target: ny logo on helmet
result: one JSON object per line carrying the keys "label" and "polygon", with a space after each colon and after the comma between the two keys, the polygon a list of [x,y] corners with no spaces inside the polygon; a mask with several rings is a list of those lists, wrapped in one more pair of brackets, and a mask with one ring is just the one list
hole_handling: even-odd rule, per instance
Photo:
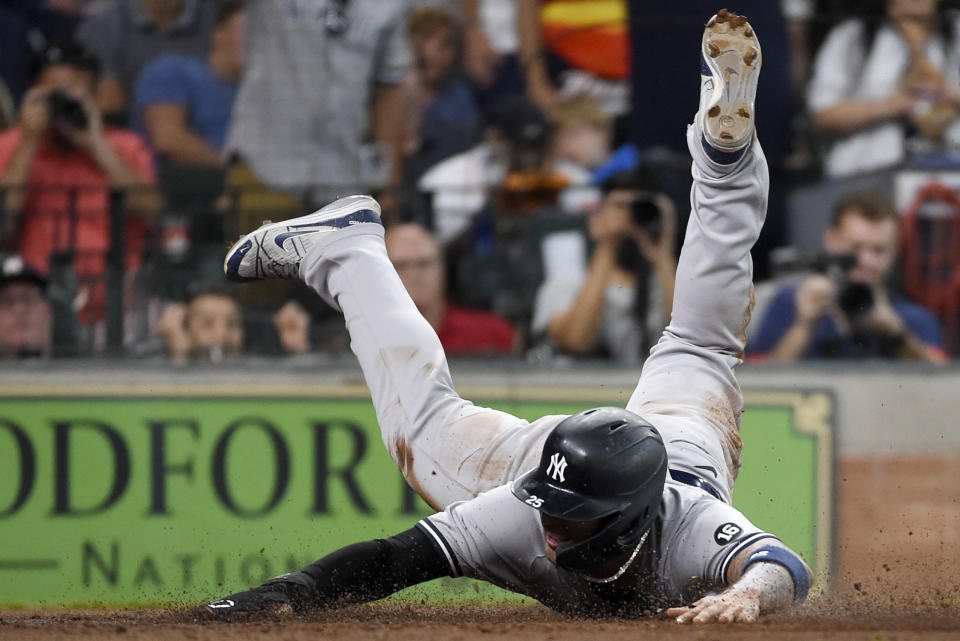
{"label": "ny logo on helmet", "polygon": [[568,465],[564,457],[563,457],[558,453],[554,453],[551,457],[549,465],[546,474],[555,480],[557,480],[562,483],[565,481],[564,473],[567,466]]}

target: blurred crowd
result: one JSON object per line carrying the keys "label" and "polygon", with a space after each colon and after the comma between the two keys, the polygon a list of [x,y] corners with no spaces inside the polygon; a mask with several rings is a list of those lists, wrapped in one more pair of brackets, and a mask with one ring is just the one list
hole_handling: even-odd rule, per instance
{"label": "blurred crowd", "polygon": [[[643,0],[0,0],[0,358],[106,355],[174,362],[223,361],[244,354],[296,358],[337,357],[350,349],[341,320],[300,285],[262,282],[234,290],[222,278],[221,261],[230,240],[264,222],[304,214],[342,195],[372,192],[383,205],[388,253],[413,300],[452,357],[506,355],[544,364],[591,357],[638,365],[669,321],[676,263],[688,214],[689,164],[683,135],[699,93],[697,49],[704,21],[720,7],[700,0],[665,3]],[[960,353],[960,194],[960,112],[960,0],[745,0],[730,8],[746,15],[763,37],[763,72],[758,99],[758,128],[771,168],[770,204],[764,236],[755,249],[756,303],[746,359],[758,361],[879,358],[943,362]],[[900,185],[904,171],[946,177]]]}

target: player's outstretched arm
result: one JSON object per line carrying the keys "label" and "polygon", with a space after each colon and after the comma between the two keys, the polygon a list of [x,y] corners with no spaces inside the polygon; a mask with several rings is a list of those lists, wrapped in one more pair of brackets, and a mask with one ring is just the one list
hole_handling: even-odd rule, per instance
{"label": "player's outstretched arm", "polygon": [[729,587],[719,594],[707,596],[689,606],[669,608],[666,615],[676,617],[677,623],[738,622],[756,622],[760,615],[788,607],[805,599],[812,581],[812,573],[804,561],[794,552],[779,542],[765,539],[745,548],[731,562],[727,574]]}
{"label": "player's outstretched arm", "polygon": [[234,620],[259,615],[279,616],[376,600],[407,587],[450,574],[450,566],[445,556],[423,531],[416,527],[392,537],[349,545],[318,560],[299,571],[281,575],[256,588],[230,595],[201,607],[197,612],[200,618],[214,620]]}

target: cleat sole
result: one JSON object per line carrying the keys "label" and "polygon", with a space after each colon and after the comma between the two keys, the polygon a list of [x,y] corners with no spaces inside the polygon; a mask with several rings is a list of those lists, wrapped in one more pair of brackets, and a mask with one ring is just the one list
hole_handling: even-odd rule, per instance
{"label": "cleat sole", "polygon": [[704,133],[708,140],[720,150],[734,150],[748,143],[753,130],[753,97],[755,93],[756,79],[762,60],[759,43],[751,27],[744,17],[721,10],[708,24],[704,33],[702,50],[715,82],[715,91],[703,123]]}

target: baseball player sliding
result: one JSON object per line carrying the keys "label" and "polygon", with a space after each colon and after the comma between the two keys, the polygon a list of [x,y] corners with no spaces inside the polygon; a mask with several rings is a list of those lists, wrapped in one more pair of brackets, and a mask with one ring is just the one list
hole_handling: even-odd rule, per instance
{"label": "baseball player sliding", "polygon": [[672,320],[648,358],[627,409],[599,408],[571,416],[546,416],[531,423],[499,411],[476,406],[457,396],[438,337],[410,300],[385,251],[379,205],[367,195],[343,198],[310,215],[262,227],[239,241],[224,260],[227,277],[239,281],[273,278],[300,279],[342,312],[376,409],[384,443],[412,487],[439,512],[394,537],[346,546],[302,569],[206,605],[203,612],[218,619],[256,611],[283,613],[378,599],[410,585],[447,575],[475,577],[532,597],[557,610],[580,615],[640,616],[663,611],[681,623],[756,621],[759,615],[804,600],[811,582],[811,572],[801,558],[730,505],[742,444],[738,434],[743,399],[733,369],[741,360],[751,305],[751,251],[765,217],[768,177],[766,162],[754,132],[754,100],[761,61],[759,42],[745,18],[722,11],[710,20],[702,37],[701,106],[686,135],[693,160],[692,211],[678,265]]}

